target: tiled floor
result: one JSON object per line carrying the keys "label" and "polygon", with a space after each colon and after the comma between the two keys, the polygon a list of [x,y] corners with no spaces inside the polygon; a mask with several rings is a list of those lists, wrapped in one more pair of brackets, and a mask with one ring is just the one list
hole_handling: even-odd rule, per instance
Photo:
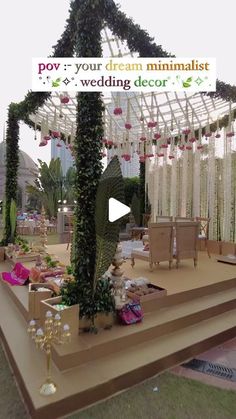
{"label": "tiled floor", "polygon": [[[203,360],[210,361],[214,363],[220,364],[232,368],[236,369],[236,338],[224,343],[219,346],[201,354],[195,358]],[[222,379],[185,368],[181,366],[178,366],[171,370],[175,374],[181,376],[198,380],[207,384],[213,385],[222,388],[227,389],[231,389],[236,391],[236,382],[232,382],[227,380]]]}

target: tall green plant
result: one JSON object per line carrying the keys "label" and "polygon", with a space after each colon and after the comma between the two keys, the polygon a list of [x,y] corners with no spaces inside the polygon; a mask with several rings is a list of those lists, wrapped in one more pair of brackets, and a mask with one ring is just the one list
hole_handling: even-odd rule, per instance
{"label": "tall green plant", "polygon": [[16,203],[12,198],[10,206],[10,216],[11,234],[11,241],[14,242],[16,230],[16,226],[17,210]]}

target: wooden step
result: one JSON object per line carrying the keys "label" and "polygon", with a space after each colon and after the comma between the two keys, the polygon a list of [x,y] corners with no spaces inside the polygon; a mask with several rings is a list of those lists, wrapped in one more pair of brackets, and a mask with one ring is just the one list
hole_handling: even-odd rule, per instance
{"label": "wooden step", "polygon": [[[53,364],[52,375],[58,386],[58,390],[55,395],[45,398],[40,395],[38,390],[45,378],[45,355],[37,350],[27,335],[25,321],[2,286],[0,291],[0,313],[1,333],[10,359],[22,391],[33,418],[40,419],[45,416],[54,419],[112,395],[117,392],[182,362],[234,336],[236,331],[236,309],[231,310],[168,334],[162,335],[128,348],[124,344],[122,350],[104,356],[63,372],[59,371]],[[224,295],[224,301],[229,301],[229,296]],[[219,301],[222,301],[223,296],[218,295]]]}

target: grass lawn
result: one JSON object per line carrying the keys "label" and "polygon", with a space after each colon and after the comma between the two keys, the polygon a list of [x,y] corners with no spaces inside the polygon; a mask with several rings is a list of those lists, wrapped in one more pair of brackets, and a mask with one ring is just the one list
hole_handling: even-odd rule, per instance
{"label": "grass lawn", "polygon": [[[100,403],[84,411],[68,416],[68,419],[178,419],[236,419],[236,392],[218,389],[198,382],[173,375],[170,373],[164,373],[124,392],[106,401]],[[0,419],[26,419],[27,415],[23,404],[21,400],[2,348],[0,346],[0,363],[1,367],[0,382]],[[158,387],[158,392],[153,391],[154,387]]]}

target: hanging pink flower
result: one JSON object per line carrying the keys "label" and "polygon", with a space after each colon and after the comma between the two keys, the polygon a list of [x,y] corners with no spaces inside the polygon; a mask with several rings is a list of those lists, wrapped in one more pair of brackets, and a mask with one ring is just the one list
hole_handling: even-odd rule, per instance
{"label": "hanging pink flower", "polygon": [[182,151],[184,151],[185,147],[184,145],[179,145],[179,149]]}
{"label": "hanging pink flower", "polygon": [[189,135],[191,131],[191,130],[187,128],[188,129],[185,129],[182,131],[183,135]]}
{"label": "hanging pink flower", "polygon": [[58,147],[62,147],[61,143],[59,142],[55,145]]}
{"label": "hanging pink flower", "polygon": [[45,141],[47,141],[51,140],[51,136],[47,135],[43,137],[44,142]]}
{"label": "hanging pink flower", "polygon": [[211,132],[207,132],[206,134],[205,132],[205,137],[208,138],[209,138],[213,135],[212,134]]}
{"label": "hanging pink flower", "polygon": [[129,123],[125,123],[125,128],[128,130],[130,130],[132,127],[133,126]]}
{"label": "hanging pink flower", "polygon": [[215,136],[215,138],[220,138],[221,136],[218,132]]}
{"label": "hanging pink flower", "polygon": [[111,140],[107,140],[106,144],[109,146],[112,146],[113,145],[113,141]]}
{"label": "hanging pink flower", "polygon": [[154,154],[152,153],[145,155],[149,158],[155,157],[154,156]]}
{"label": "hanging pink flower", "polygon": [[190,143],[194,143],[196,140],[196,138],[195,137],[191,137],[189,140]]}
{"label": "hanging pink flower", "polygon": [[203,145],[198,145],[197,148],[198,150],[202,150],[203,149]]}
{"label": "hanging pink flower", "polygon": [[231,138],[235,135],[233,131],[229,132],[226,134],[226,137]]}
{"label": "hanging pink flower", "polygon": [[169,159],[171,160],[175,158],[173,155],[169,155]]}
{"label": "hanging pink flower", "polygon": [[139,158],[139,162],[142,163],[146,162],[145,161],[145,156],[140,156]]}
{"label": "hanging pink flower", "polygon": [[168,144],[163,144],[162,143],[161,148],[166,149],[168,148]]}
{"label": "hanging pink flower", "polygon": [[161,138],[161,134],[159,133],[155,133],[154,136],[155,139],[158,140]]}
{"label": "hanging pink flower", "polygon": [[158,153],[157,156],[160,157],[164,157],[164,153]]}
{"label": "hanging pink flower", "polygon": [[53,138],[60,138],[60,132],[58,131],[52,131],[51,134]]}
{"label": "hanging pink flower", "polygon": [[113,112],[115,116],[116,115],[121,115],[122,113],[122,108],[120,107],[116,107]]}
{"label": "hanging pink flower", "polygon": [[153,121],[149,121],[148,124],[148,128],[155,128],[157,126],[157,122]]}
{"label": "hanging pink flower", "polygon": [[143,142],[147,140],[145,136],[141,136],[140,138],[140,142],[141,141]]}
{"label": "hanging pink flower", "polygon": [[47,141],[43,140],[39,143],[39,147],[42,147],[47,145],[49,143]]}
{"label": "hanging pink flower", "polygon": [[68,96],[66,95],[61,95],[60,97],[60,101],[62,104],[66,104],[69,103],[70,100]]}
{"label": "hanging pink flower", "polygon": [[186,150],[192,150],[192,146],[188,145],[186,146]]}

